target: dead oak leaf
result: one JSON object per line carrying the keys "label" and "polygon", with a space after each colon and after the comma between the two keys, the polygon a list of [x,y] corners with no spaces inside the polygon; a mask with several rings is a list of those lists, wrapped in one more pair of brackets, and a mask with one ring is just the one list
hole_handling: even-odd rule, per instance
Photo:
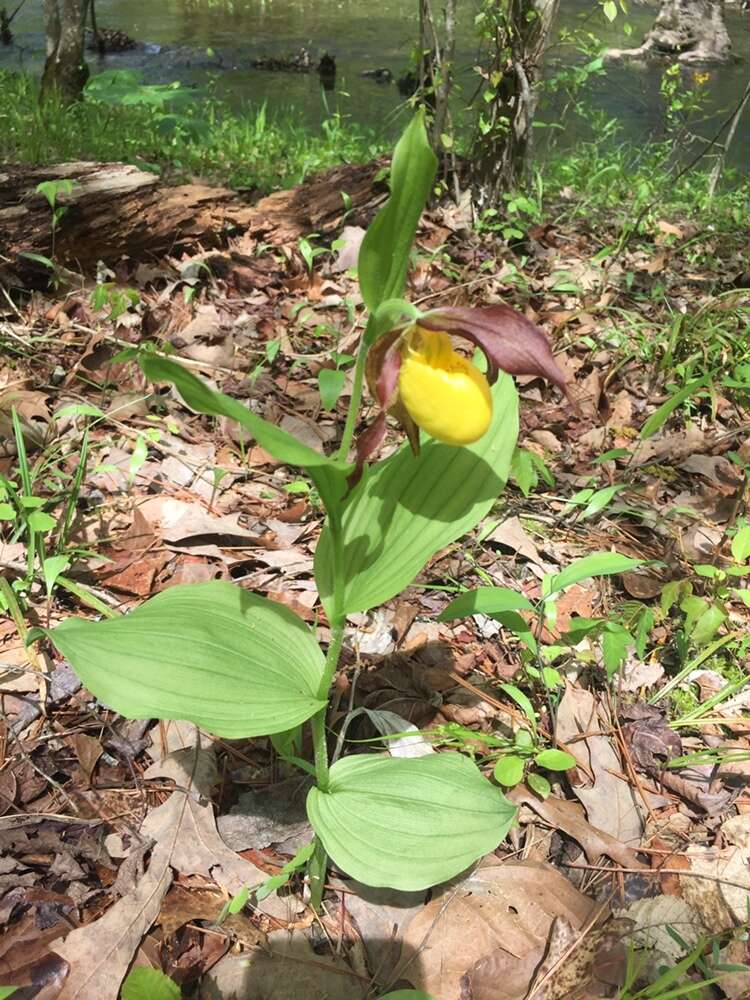
{"label": "dead oak leaf", "polygon": [[546,948],[550,929],[556,917],[563,917],[579,929],[596,913],[597,905],[574,888],[564,876],[547,864],[524,862],[503,864],[479,869],[457,887],[448,888],[428,904],[409,923],[404,934],[403,958],[393,977],[408,979],[415,987],[444,1000],[457,1000],[464,997],[487,1000],[498,995],[497,984],[502,981],[502,1000],[522,1000]]}
{"label": "dead oak leaf", "polygon": [[172,881],[170,858],[173,845],[171,838],[166,838],[155,846],[148,869],[134,890],[111,906],[101,918],[83,927],[75,929],[59,944],[52,943],[55,953],[68,963],[70,970],[58,1000],[116,1000],[120,986],[140,942],[158,914],[162,900]]}
{"label": "dead oak leaf", "polygon": [[[229,849],[219,835],[211,805],[200,805],[193,796],[182,791],[175,791],[165,803],[149,813],[141,828],[142,835],[158,839],[170,836],[174,839],[169,864],[184,875],[201,874],[216,881],[231,896],[246,886],[253,887],[259,885],[267,879],[267,874]],[[258,906],[261,911],[284,921],[291,920],[289,905],[273,893]]]}
{"label": "dead oak leaf", "polygon": [[627,948],[622,936],[629,928],[630,922],[626,920],[611,921],[606,927],[580,933],[564,918],[558,917],[553,924],[547,953],[537,972],[534,984],[528,995],[528,1000],[596,1000],[604,994],[609,995],[611,986],[621,986],[624,980],[627,962]]}
{"label": "dead oak leaf", "polygon": [[[622,844],[633,846],[639,844],[643,830],[643,821],[637,808],[631,788],[623,773],[622,763],[609,734],[612,728],[604,707],[591,692],[576,685],[567,684],[557,715],[557,736],[577,760],[582,781],[573,787],[573,792],[583,805],[592,826],[609,834]],[[586,775],[593,775],[593,782],[588,779]]]}
{"label": "dead oak leaf", "polygon": [[550,796],[543,800],[535,795],[523,785],[518,785],[507,795],[514,803],[526,805],[551,827],[562,831],[575,840],[583,849],[589,862],[595,864],[605,855],[625,868],[647,868],[639,859],[636,851],[622,843],[604,831],[596,828],[586,820],[582,807],[575,802]]}
{"label": "dead oak leaf", "polygon": [[[173,885],[164,899],[158,916],[155,922],[161,927],[165,938],[172,937],[185,923],[202,920],[214,923],[225,902],[225,898],[219,890],[210,887],[189,889],[180,885]],[[244,913],[228,915],[220,927],[246,948],[267,947],[267,936],[257,928]]]}

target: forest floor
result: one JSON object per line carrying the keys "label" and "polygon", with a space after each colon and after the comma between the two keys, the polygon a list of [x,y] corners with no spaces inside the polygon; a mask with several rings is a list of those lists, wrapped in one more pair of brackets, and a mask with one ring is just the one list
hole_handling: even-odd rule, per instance
{"label": "forest floor", "polygon": [[[352,224],[337,242],[269,245],[241,233],[224,249],[120,262],[102,283],[67,272],[56,289],[0,299],[0,473],[43,506],[20,511],[1,496],[0,562],[20,608],[0,621],[0,927],[0,983],[24,987],[17,997],[115,999],[130,963],[165,971],[189,997],[294,1000],[372,998],[409,985],[441,1000],[681,995],[703,981],[703,997],[750,997],[747,925],[750,884],[750,747],[748,471],[750,467],[750,268],[747,233],[666,215],[630,241],[604,221],[557,211],[557,221],[531,226],[510,249],[493,234],[478,234],[466,209],[448,203],[425,214],[407,292],[416,305],[511,302],[542,326],[574,388],[578,411],[547,385],[520,378],[521,434],[511,480],[489,516],[470,537],[442,552],[408,591],[376,611],[352,617],[330,722],[335,732],[358,707],[394,713],[436,742],[472,754],[491,771],[497,738],[514,734],[525,719],[508,686],[531,699],[541,735],[554,733],[578,761],[568,773],[530,772],[507,792],[519,808],[519,825],[472,875],[427,893],[368,890],[332,870],[322,914],[313,914],[299,876],[260,904],[219,919],[227,899],[277,873],[312,835],[304,811],[305,780],[287,774],[266,739],[227,742],[180,723],[128,722],[96,703],[48,642],[24,648],[25,630],[106,608],[122,612],[177,584],[226,579],[285,604],[327,635],[312,572],[323,511],[309,481],[279,463],[227,421],[196,416],[170,391],[149,384],[124,349],[148,343],[166,348],[214,385],[319,449],[330,450],[342,431],[362,302],[351,270],[363,230]],[[438,614],[461,589],[497,584],[538,599],[542,578],[593,552],[612,550],[644,562],[623,575],[582,579],[564,591],[539,637],[550,696],[512,632],[489,616],[439,623]],[[68,559],[27,575],[28,515],[47,512],[46,553]],[[346,732],[347,750],[378,734],[360,712]],[[319,390],[319,372],[334,367],[346,372],[340,397]],[[10,414],[15,407],[29,455],[19,458]]]}

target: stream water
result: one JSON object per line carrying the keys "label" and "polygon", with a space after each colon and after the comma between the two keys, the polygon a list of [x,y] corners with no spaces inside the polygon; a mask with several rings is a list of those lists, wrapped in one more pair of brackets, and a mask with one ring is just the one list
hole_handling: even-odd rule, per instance
{"label": "stream water", "polygon": [[[404,0],[308,0],[96,0],[99,26],[119,28],[142,44],[138,49],[101,58],[90,52],[88,58],[92,73],[115,68],[138,68],[147,82],[180,82],[201,86],[214,79],[216,92],[236,105],[267,103],[269,113],[289,112],[301,123],[318,124],[333,107],[378,131],[396,132],[403,100],[394,82],[381,83],[361,75],[364,71],[387,67],[396,78],[406,71],[417,34],[416,1]],[[661,67],[632,65],[609,67],[606,77],[591,80],[586,87],[594,105],[620,121],[627,137],[639,140],[658,133],[664,117],[658,94]],[[731,65],[701,69],[708,73],[706,117],[698,130],[710,137],[739,101],[747,79],[750,56],[750,15],[729,9],[726,20],[738,61]],[[623,16],[610,26],[593,0],[561,0],[560,26],[572,28],[586,18],[587,26],[611,46],[625,47],[638,44],[654,18],[654,8],[632,4],[628,20],[634,28],[629,39],[623,32]],[[42,0],[27,0],[13,23],[14,45],[0,48],[0,67],[39,70],[43,59]],[[285,56],[305,46],[316,61],[325,51],[335,57],[337,65],[336,89],[324,97],[317,74],[266,71],[250,68],[251,59]],[[459,0],[458,66],[464,101],[472,93],[477,48],[473,30],[475,0]],[[750,106],[737,132],[731,159],[736,166],[750,165]],[[573,120],[563,139],[572,144],[585,133],[585,124]],[[693,69],[683,73],[689,83]]]}

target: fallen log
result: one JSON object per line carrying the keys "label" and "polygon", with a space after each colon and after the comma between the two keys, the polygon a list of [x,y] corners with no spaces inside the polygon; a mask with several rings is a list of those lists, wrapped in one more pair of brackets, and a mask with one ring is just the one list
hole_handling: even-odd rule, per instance
{"label": "fallen log", "polygon": [[[348,208],[361,218],[366,218],[385,194],[385,187],[374,180],[383,162],[360,165],[343,165],[317,175],[291,190],[273,193],[251,205],[233,190],[201,184],[166,186],[153,174],[127,164],[74,162],[49,166],[0,165],[0,260],[18,274],[30,266],[26,254],[42,255],[79,272],[92,272],[100,261],[111,266],[124,257],[140,260],[198,244],[205,247],[221,245],[229,235],[249,231],[271,244],[293,242],[305,234],[333,232],[341,223]],[[70,180],[70,192],[58,191],[56,204],[64,209],[53,231],[51,208],[46,197],[36,187],[43,181]]]}

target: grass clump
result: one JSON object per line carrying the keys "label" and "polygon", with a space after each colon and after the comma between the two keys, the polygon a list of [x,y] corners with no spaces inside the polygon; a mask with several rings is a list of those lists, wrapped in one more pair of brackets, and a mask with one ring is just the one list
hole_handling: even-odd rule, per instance
{"label": "grass clump", "polygon": [[47,163],[80,160],[129,162],[173,180],[199,177],[208,181],[261,192],[298,184],[315,171],[346,162],[367,162],[383,152],[388,142],[345,120],[340,113],[331,113],[317,130],[297,124],[290,116],[269,117],[264,106],[235,111],[213,96],[177,84],[144,86],[134,71],[109,71],[91,79],[82,102],[66,107],[53,100],[40,105],[38,82],[28,74],[0,71],[0,158],[8,162]]}

